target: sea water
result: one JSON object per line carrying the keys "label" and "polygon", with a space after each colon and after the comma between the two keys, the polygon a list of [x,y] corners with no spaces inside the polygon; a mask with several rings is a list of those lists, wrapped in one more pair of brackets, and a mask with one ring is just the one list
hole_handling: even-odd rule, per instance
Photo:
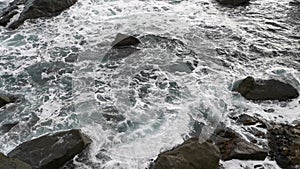
{"label": "sea water", "polygon": [[[0,114],[0,124],[19,122],[9,132],[0,136],[0,151],[7,153],[20,143],[50,132],[74,128],[80,128],[94,141],[84,154],[79,156],[63,168],[110,169],[137,169],[146,168],[153,159],[161,152],[177,145],[190,136],[195,121],[205,125],[199,136],[203,142],[209,137],[219,123],[223,123],[234,129],[248,139],[251,134],[243,127],[236,124],[230,117],[244,113],[275,122],[293,124],[300,120],[300,109],[299,98],[289,102],[270,102],[254,103],[231,91],[234,82],[248,76],[265,79],[274,78],[291,84],[300,92],[300,22],[300,7],[291,3],[291,0],[281,1],[271,0],[251,1],[247,6],[231,7],[223,7],[213,0],[195,0],[191,1],[177,0],[79,0],[75,5],[58,16],[48,19],[27,20],[22,26],[15,30],[0,29],[0,92],[17,95],[21,98],[17,103],[9,105]],[[117,33],[133,35],[141,39],[143,44],[139,46],[139,50],[124,58],[108,62],[104,59]],[[253,168],[258,163],[269,169],[279,168],[275,162],[267,159],[263,161],[244,161],[234,160],[222,162],[225,168],[232,169]],[[259,146],[265,147],[268,140],[257,138]],[[8,5],[9,0],[1,0],[0,9]],[[192,71],[185,62],[196,63]],[[73,62],[65,61],[69,58],[78,58]]]}

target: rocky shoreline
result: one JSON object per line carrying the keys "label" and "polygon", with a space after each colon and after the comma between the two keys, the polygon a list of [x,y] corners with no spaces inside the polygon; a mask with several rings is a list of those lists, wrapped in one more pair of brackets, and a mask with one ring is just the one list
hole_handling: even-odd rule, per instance
{"label": "rocky shoreline", "polygon": [[[231,119],[241,126],[256,126],[266,130],[266,133],[254,129],[251,131],[254,136],[267,140],[268,144],[264,145],[259,144],[255,139],[246,138],[224,124],[220,124],[208,140],[201,140],[197,134],[191,135],[181,144],[171,149],[160,153],[154,161],[149,165],[149,169],[216,169],[220,168],[220,161],[226,161],[234,159],[243,160],[253,160],[262,161],[268,158],[276,161],[278,165],[284,169],[296,169],[300,168],[300,123],[294,125],[282,124],[276,123],[245,114],[241,114],[237,117]],[[18,146],[6,155],[0,153],[0,169],[56,169],[62,167],[77,155],[85,151],[92,141],[92,140],[78,129],[71,129],[73,130],[62,131],[45,135],[23,143]],[[15,0],[0,14],[0,25],[5,26],[11,29],[16,29],[29,19],[44,18],[58,15],[63,11],[75,4],[78,0],[68,0],[64,1],[52,0]],[[273,101],[288,102],[299,97],[299,92],[293,86],[278,79],[256,79],[253,77],[249,76],[233,84],[232,94],[241,96],[248,100],[255,102],[259,105],[263,101]],[[151,38],[156,38],[167,39],[162,37],[155,37],[155,35],[148,35],[138,38],[130,35],[118,34],[110,49],[101,61],[105,63],[111,61],[120,60],[127,57],[140,49],[143,39],[149,40],[151,45]],[[169,69],[177,69],[178,72],[192,72],[197,65],[197,59],[193,63],[187,62],[176,65]],[[0,108],[4,109],[8,106],[18,101],[17,97],[9,95],[0,95]],[[110,112],[103,114],[107,121],[123,121],[125,118],[117,112],[114,114]],[[250,0],[231,1],[233,0],[218,0],[219,4],[234,6],[247,4]],[[19,122],[4,124],[0,123],[0,134],[8,133]],[[141,72],[141,75],[136,77],[136,83],[157,78],[149,73]],[[17,14],[21,16],[16,20],[10,21]],[[21,12],[16,10],[22,5],[25,6]],[[37,82],[42,83],[41,78],[37,78]],[[142,92],[147,93],[146,88]],[[201,127],[193,131],[201,130]]]}
{"label": "rocky shoreline", "polygon": [[[234,159],[245,160],[263,160],[268,157],[275,160],[282,168],[288,168],[295,169],[300,166],[299,159],[299,152],[300,124],[293,126],[282,124],[273,124],[264,120],[244,114],[242,114],[238,117],[233,119],[239,124],[245,126],[255,125],[259,122],[261,127],[267,129],[267,133],[254,133],[258,136],[260,136],[268,140],[268,148],[261,148],[261,146],[256,145],[257,141],[253,140],[250,142],[234,131],[223,124],[220,124],[210,138],[204,142],[200,140],[196,135],[184,141],[181,145],[177,146],[170,150],[160,153],[155,161],[151,163],[149,169],[169,169],[173,168],[184,169],[216,169],[220,167],[219,160],[226,161]],[[5,166],[9,165],[22,166],[16,169],[24,168],[23,166],[35,168],[53,169],[61,167],[75,156],[83,151],[92,142],[89,138],[82,134],[80,130],[69,130],[43,136],[21,144],[9,153],[7,158],[2,153],[1,163]],[[298,91],[290,85],[276,80],[256,80],[252,77],[248,77],[234,83],[233,93],[236,92],[247,99],[254,101],[271,100],[288,101],[299,96]],[[133,36],[118,34],[112,48],[107,54],[107,58],[104,62],[128,57],[133,52],[126,52],[126,50],[131,51],[141,42]],[[1,106],[5,108],[6,104],[12,104],[17,98],[9,96],[0,96]],[[1,125],[2,130],[7,132],[16,124],[8,125]],[[114,50],[121,51],[124,55],[120,56],[115,54]],[[111,119],[116,115],[110,115]],[[195,128],[194,130],[200,130]]]}

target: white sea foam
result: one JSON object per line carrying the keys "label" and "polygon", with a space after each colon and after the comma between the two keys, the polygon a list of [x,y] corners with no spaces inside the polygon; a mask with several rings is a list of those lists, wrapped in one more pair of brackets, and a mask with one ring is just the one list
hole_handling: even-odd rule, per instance
{"label": "white sea foam", "polygon": [[[253,103],[230,91],[232,83],[249,75],[264,79],[273,78],[290,83],[300,91],[300,70],[299,57],[295,54],[298,46],[297,41],[289,39],[293,25],[274,16],[285,17],[289,14],[288,1],[265,0],[261,1],[252,1],[248,7],[239,7],[235,9],[219,6],[215,1],[207,0],[188,1],[120,0],[111,1],[97,0],[78,0],[80,1],[57,17],[26,22],[19,29],[12,31],[0,27],[0,74],[3,79],[0,83],[0,90],[25,96],[26,103],[22,105],[10,116],[8,121],[20,121],[19,128],[0,137],[0,150],[7,153],[18,144],[47,132],[71,128],[80,128],[92,138],[93,142],[88,152],[88,160],[75,160],[74,164],[79,168],[110,168],[138,169],[147,167],[151,159],[155,158],[159,152],[169,149],[182,142],[191,130],[191,119],[207,124],[200,136],[205,140],[221,120],[246,137],[248,133],[227,116],[245,113],[271,121],[286,123],[290,124],[299,119],[299,98],[289,102],[273,102]],[[161,47],[142,49],[117,63],[118,67],[113,70],[101,67],[103,58],[118,32],[140,36],[151,34],[177,39],[185,43],[187,47],[195,52],[198,65],[192,73],[186,73],[187,68],[183,67],[180,72],[172,71],[172,66],[195,58],[188,56],[183,59]],[[129,82],[145,68],[158,70],[154,73],[160,81],[167,78],[169,82],[176,82],[180,88],[173,102],[165,102],[165,97],[169,95],[168,90],[157,87],[154,80],[141,84],[149,86],[149,93],[143,99],[138,96],[139,90],[130,86]],[[267,160],[263,162],[231,160],[223,163],[226,168],[254,168],[254,164],[261,164],[268,169],[277,169],[275,162]],[[74,70],[60,75],[58,66],[53,68],[50,62],[61,61],[72,54],[79,54],[79,61],[69,66]],[[113,106],[128,120],[114,123],[107,122],[102,115],[104,106]],[[40,72],[44,79],[51,78],[43,84],[32,77]],[[50,63],[49,72],[43,70],[37,63]],[[216,48],[229,50],[226,55],[217,54]],[[277,25],[288,28],[284,29],[266,23],[277,19]],[[287,51],[287,54],[272,55],[273,51]],[[34,122],[29,121],[35,116],[39,118]],[[266,29],[273,29],[279,32],[271,32]],[[128,98],[135,98],[134,104]],[[97,87],[97,82],[104,83]],[[31,74],[29,70],[35,70]],[[272,109],[272,113],[267,112]]]}

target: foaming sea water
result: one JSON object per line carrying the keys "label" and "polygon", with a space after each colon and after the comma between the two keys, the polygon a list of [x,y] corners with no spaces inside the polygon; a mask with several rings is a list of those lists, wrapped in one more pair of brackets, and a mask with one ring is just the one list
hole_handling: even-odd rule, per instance
{"label": "foaming sea water", "polygon": [[[213,0],[184,1],[176,0],[163,1],[145,0],[116,0],[112,1],[94,0],[79,0],[76,4],[59,16],[49,19],[40,19],[25,22],[19,29],[13,31],[0,27],[0,92],[21,95],[21,101],[15,105],[11,105],[0,113],[1,124],[20,122],[12,130],[0,137],[0,150],[6,153],[22,142],[49,132],[73,128],[80,128],[92,138],[93,143],[83,156],[79,156],[63,168],[101,168],[110,169],[115,168],[134,169],[146,168],[159,152],[169,149],[180,143],[189,136],[195,121],[203,123],[205,127],[200,135],[204,141],[212,133],[219,122],[227,124],[243,135],[249,135],[246,130],[234,123],[229,117],[244,113],[257,116],[267,120],[291,124],[300,119],[299,110],[299,98],[289,102],[269,102],[255,103],[246,100],[239,95],[231,92],[232,83],[249,75],[264,79],[274,78],[291,84],[300,92],[300,83],[299,6],[291,5],[290,0],[279,2],[275,0],[251,1],[249,5],[234,8],[221,6]],[[143,43],[138,51],[125,58],[109,62],[105,57],[117,33],[123,33],[137,36]],[[276,163],[268,160],[264,162],[251,161],[246,163],[236,160],[225,162],[224,166],[228,168],[254,168],[254,164],[261,164],[268,169],[279,168]],[[10,2],[6,0],[0,3],[0,10]],[[77,58],[76,62],[65,62],[69,58]],[[260,146],[265,146],[266,140],[259,140]],[[192,63],[193,69],[188,66],[187,62]]]}

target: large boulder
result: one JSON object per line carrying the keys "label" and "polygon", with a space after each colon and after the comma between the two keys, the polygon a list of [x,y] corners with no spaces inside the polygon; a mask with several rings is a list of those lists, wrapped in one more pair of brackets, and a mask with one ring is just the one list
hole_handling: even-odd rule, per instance
{"label": "large boulder", "polygon": [[269,146],[271,150],[270,154],[273,159],[275,159],[275,160],[280,167],[288,169],[299,169],[300,167],[300,124],[295,126],[292,126],[284,124],[276,124],[268,129],[268,140]]}
{"label": "large boulder", "polygon": [[289,84],[284,83],[280,81],[272,79],[268,80],[256,80],[252,77],[249,76],[241,81],[233,90],[238,92],[244,97],[247,99],[252,100],[274,100],[285,101],[291,99],[297,98],[299,95],[298,91],[292,86]]}
{"label": "large boulder", "polygon": [[18,146],[7,155],[12,158],[17,158],[29,164],[36,169],[56,169],[60,167],[70,160],[76,155],[82,152],[91,142],[91,141],[88,137],[81,133],[81,131],[77,129],[72,130],[59,132],[54,134],[48,134],[30,141],[25,142]]}
{"label": "large boulder", "polygon": [[220,4],[227,5],[231,5],[235,6],[245,4],[249,2],[251,0],[217,0]]}
{"label": "large boulder", "polygon": [[[3,10],[0,16],[0,25],[5,26],[9,23],[8,27],[14,29],[18,27],[22,24],[23,24],[25,20],[30,19],[34,19],[44,17],[51,17],[59,15],[60,13],[76,3],[78,1],[76,0],[14,0],[14,1],[10,3],[8,7]],[[12,21],[11,20],[14,16],[18,15],[19,14],[19,16],[16,20]],[[23,10],[19,13],[21,6],[24,6]]]}
{"label": "large boulder", "polygon": [[0,154],[0,169],[32,169],[32,167],[26,163],[17,159],[13,158],[8,158],[8,157],[1,153]]}
{"label": "large boulder", "polygon": [[178,146],[171,150],[161,153],[155,161],[153,166],[151,167],[154,169],[218,169],[220,155],[217,147],[211,143],[207,142],[201,143],[200,144],[198,138],[190,138],[182,144]]}
{"label": "large boulder", "polygon": [[245,160],[263,160],[267,157],[268,153],[267,151],[260,148],[252,143],[248,142],[245,140],[238,134],[232,130],[228,128],[217,128],[213,135],[211,136],[211,140],[214,141],[217,146],[220,150],[222,157],[220,158],[225,161],[234,159]]}

